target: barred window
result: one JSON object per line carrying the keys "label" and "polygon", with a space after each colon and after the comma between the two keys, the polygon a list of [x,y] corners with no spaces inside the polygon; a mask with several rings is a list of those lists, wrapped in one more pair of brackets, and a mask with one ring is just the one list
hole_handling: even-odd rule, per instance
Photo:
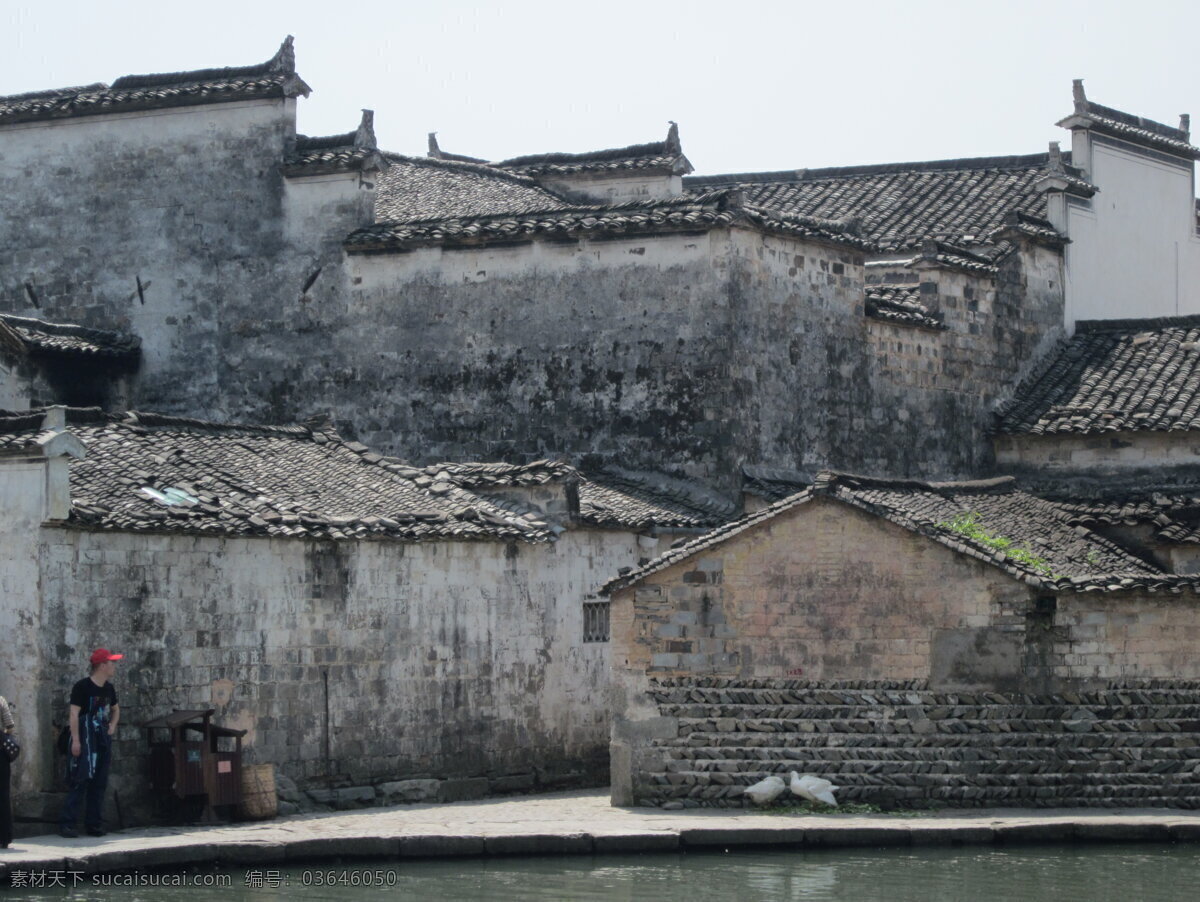
{"label": "barred window", "polygon": [[609,601],[597,601],[583,603],[584,627],[583,639],[585,643],[609,641],[610,626]]}

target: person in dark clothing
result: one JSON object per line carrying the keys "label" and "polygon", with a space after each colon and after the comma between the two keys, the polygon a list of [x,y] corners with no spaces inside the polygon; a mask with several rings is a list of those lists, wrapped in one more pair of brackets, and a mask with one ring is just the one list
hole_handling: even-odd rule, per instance
{"label": "person in dark clothing", "polygon": [[[6,755],[0,753],[0,848],[8,849],[13,839],[13,821],[11,807],[11,764]],[[5,698],[0,697],[0,728],[6,733],[12,733],[15,729],[15,723],[9,706]]]}
{"label": "person in dark clothing", "polygon": [[91,675],[77,682],[71,691],[68,722],[70,735],[67,778],[69,790],[60,820],[60,835],[70,838],[78,836],[76,826],[81,802],[86,799],[85,824],[89,835],[102,837],[106,832],[103,826],[102,809],[111,758],[111,743],[119,722],[119,709],[115,689],[111,681],[115,671],[115,662],[124,657],[101,648],[91,654]]}

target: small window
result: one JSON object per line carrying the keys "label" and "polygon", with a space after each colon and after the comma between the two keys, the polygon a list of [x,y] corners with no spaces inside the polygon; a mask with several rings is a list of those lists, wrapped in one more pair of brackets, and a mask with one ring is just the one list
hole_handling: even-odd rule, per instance
{"label": "small window", "polygon": [[583,641],[586,643],[605,642],[609,641],[610,623],[609,602],[605,601],[583,603],[584,625]]}

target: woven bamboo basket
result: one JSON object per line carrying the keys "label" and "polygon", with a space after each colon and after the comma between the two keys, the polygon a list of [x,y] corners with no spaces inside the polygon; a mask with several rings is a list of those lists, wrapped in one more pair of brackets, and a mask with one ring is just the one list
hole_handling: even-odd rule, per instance
{"label": "woven bamboo basket", "polygon": [[278,813],[273,764],[242,765],[242,800],[239,810],[242,817],[255,820],[275,818]]}

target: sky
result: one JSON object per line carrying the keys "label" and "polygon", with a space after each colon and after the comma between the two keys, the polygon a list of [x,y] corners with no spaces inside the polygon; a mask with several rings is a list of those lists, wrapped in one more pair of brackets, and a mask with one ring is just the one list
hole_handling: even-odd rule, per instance
{"label": "sky", "polygon": [[273,3],[209,0],[204,3],[53,0],[0,0],[0,95],[113,80],[121,75],[252,64],[268,59],[288,33],[295,36],[298,71],[314,92],[299,102],[298,129],[311,136],[351,131],[362,108],[374,109],[380,147],[402,153],[424,155],[428,131],[437,131],[443,150],[491,159],[546,152],[580,152],[663,139],[670,119],[678,122],[685,152],[699,174],[1034,153],[1069,134],[1053,124],[1071,112],[1071,79],[1084,78],[1089,99],[1174,125],[1183,111],[1195,114],[1200,133],[1200,55],[1195,50],[1200,3],[1054,0],[827,2],[605,0],[591,3],[371,0]]}

